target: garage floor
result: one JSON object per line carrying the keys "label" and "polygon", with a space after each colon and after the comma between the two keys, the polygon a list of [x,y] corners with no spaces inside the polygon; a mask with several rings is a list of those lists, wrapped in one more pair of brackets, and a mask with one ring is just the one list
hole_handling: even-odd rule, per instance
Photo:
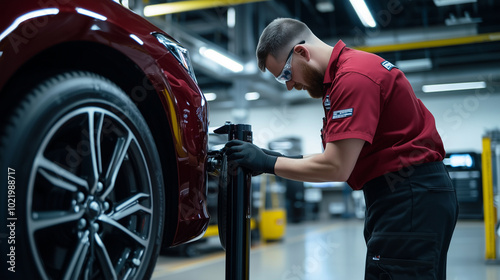
{"label": "garage floor", "polygon": [[[250,257],[250,279],[257,280],[277,279],[281,280],[332,279],[363,279],[364,271],[365,246],[362,234],[363,222],[359,220],[352,220],[334,219],[334,220],[287,225],[287,232],[284,241],[252,246]],[[461,220],[458,224],[452,241],[448,259],[448,280],[455,280],[496,280],[500,279],[500,263],[492,264],[486,264],[484,257],[484,224],[480,221],[467,221]],[[205,244],[197,245],[201,253],[196,257],[190,257],[160,256],[152,280],[182,280],[209,279],[223,280],[225,276],[225,253],[219,249],[218,238],[210,238]]]}

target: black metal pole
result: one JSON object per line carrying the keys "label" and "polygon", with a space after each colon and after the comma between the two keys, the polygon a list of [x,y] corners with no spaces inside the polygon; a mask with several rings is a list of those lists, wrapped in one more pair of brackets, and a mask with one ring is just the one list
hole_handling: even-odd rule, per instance
{"label": "black metal pole", "polygon": [[[250,200],[251,174],[240,167],[236,168],[228,168],[228,177],[227,200],[226,208],[227,214],[226,227],[227,225],[226,244],[226,280],[249,280],[250,236]],[[242,124],[231,124],[227,123],[224,129],[219,130],[228,133],[228,140],[236,139],[245,141],[252,142],[252,134],[250,125]]]}

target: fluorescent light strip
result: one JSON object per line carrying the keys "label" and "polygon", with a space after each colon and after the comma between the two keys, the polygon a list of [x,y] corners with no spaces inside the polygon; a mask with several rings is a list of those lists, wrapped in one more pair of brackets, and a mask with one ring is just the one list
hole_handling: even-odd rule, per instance
{"label": "fluorescent light strip", "polygon": [[373,28],[376,27],[376,23],[364,0],[350,0],[351,5],[352,5],[361,21],[364,26]]}
{"label": "fluorescent light strip", "polygon": [[218,64],[234,72],[239,72],[243,71],[244,67],[243,65],[228,57],[212,49],[207,48],[202,46],[199,50],[200,54]]}
{"label": "fluorescent light strip", "polygon": [[234,28],[236,23],[236,15],[235,8],[233,7],[229,7],[227,11],[227,26],[230,28]]}
{"label": "fluorescent light strip", "polygon": [[245,95],[245,99],[249,101],[254,100],[258,100],[260,98],[260,94],[257,92],[247,92]]}
{"label": "fluorescent light strip", "polygon": [[332,12],[335,10],[335,7],[332,1],[334,0],[318,0],[316,3],[316,9],[321,12],[323,13],[327,13]]}
{"label": "fluorescent light strip", "polygon": [[436,92],[451,91],[467,90],[476,89],[481,89],[486,88],[486,83],[483,81],[479,82],[474,82],[458,83],[440,84],[426,85],[422,86],[422,91],[426,93]]}
{"label": "fluorescent light strip", "polygon": [[424,59],[420,59],[406,60],[396,61],[396,66],[403,71],[408,72],[427,70],[433,69],[432,68],[432,61],[428,58],[422,58]]}
{"label": "fluorescent light strip", "polygon": [[185,1],[180,1],[174,2],[149,5],[145,6],[143,11],[145,16],[148,17],[169,14],[185,12],[204,9],[221,7],[226,6],[231,6],[248,3],[264,1],[269,1],[267,0],[227,0],[223,1],[203,0],[187,0]]}
{"label": "fluorescent light strip", "polygon": [[456,5],[468,3],[475,3],[478,1],[476,0],[434,0],[434,2],[437,7],[453,5]]}
{"label": "fluorescent light strip", "polygon": [[212,101],[216,99],[217,97],[216,93],[204,93],[204,95],[207,101]]}

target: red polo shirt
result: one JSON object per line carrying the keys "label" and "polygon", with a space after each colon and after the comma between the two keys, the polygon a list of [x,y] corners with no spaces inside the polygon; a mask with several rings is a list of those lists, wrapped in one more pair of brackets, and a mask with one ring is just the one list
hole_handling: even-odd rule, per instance
{"label": "red polo shirt", "polygon": [[352,189],[361,189],[366,182],[386,173],[397,171],[406,166],[443,160],[445,153],[442,141],[436,129],[434,117],[415,95],[410,84],[402,72],[389,62],[378,56],[373,54],[348,48],[341,40],[334,47],[324,79],[324,84],[326,91],[323,101],[325,116],[322,132],[323,146],[328,142],[345,139],[355,138],[366,140],[353,171],[347,181]]}

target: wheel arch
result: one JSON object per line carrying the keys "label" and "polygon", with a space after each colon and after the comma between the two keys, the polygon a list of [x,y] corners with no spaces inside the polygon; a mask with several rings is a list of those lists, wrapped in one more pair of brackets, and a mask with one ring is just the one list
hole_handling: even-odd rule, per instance
{"label": "wheel arch", "polygon": [[11,104],[18,104],[29,91],[44,80],[63,71],[80,70],[92,72],[102,76],[117,84],[132,100],[136,105],[149,126],[154,138],[161,162],[165,192],[165,207],[166,211],[164,227],[163,246],[171,246],[178,226],[178,192],[177,163],[171,128],[171,122],[156,91],[142,69],[126,56],[113,48],[93,42],[71,42],[57,45],[46,50],[31,59],[20,68],[9,81],[2,91],[0,98],[0,109],[7,113],[0,115],[0,124],[7,120],[1,118],[11,115],[10,108],[16,108]]}

